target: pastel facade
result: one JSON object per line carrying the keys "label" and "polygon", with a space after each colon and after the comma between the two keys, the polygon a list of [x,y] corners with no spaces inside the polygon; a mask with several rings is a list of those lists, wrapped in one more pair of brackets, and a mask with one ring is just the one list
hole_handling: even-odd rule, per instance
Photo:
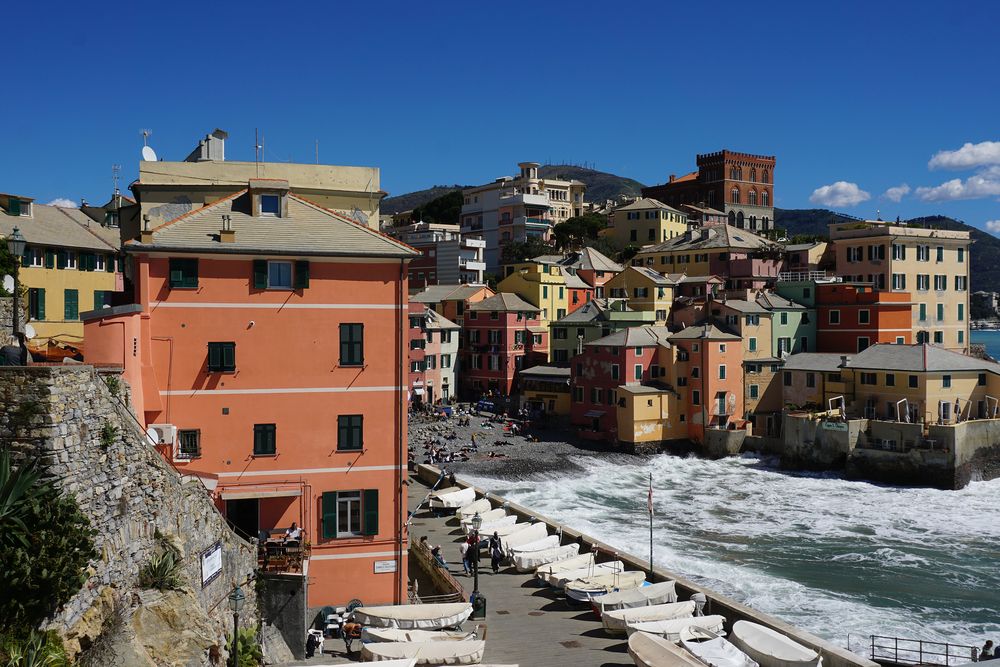
{"label": "pastel facade", "polygon": [[466,313],[471,305],[494,295],[494,291],[485,285],[441,284],[424,289],[411,297],[412,301],[424,304],[445,318],[461,326],[465,319]]}
{"label": "pastel facade", "polygon": [[704,443],[706,427],[725,429],[742,418],[745,413],[743,379],[743,358],[742,341],[738,336],[721,330],[710,324],[692,326],[670,336],[670,343],[677,348],[677,378],[685,378],[685,389],[677,388],[684,393],[683,405],[686,415],[688,438],[697,443]]}
{"label": "pastel facade", "polygon": [[563,318],[550,324],[550,361],[556,365],[568,365],[574,356],[582,351],[582,345],[627,328],[655,324],[655,311],[632,310],[623,299],[600,299],[592,300]]}
{"label": "pastel facade", "polygon": [[418,302],[410,302],[409,307],[410,357],[410,400],[432,405],[440,401],[448,404],[458,393],[455,370],[458,365],[459,341],[461,337],[461,327],[445,318],[433,310]]}
{"label": "pastel facade", "polygon": [[411,290],[439,284],[467,284],[484,285],[485,260],[484,256],[486,241],[471,236],[461,237],[459,225],[418,222],[409,225],[387,228],[386,232],[419,251],[421,256],[410,263],[408,281]]}
{"label": "pastel facade", "polygon": [[467,398],[477,398],[487,391],[508,395],[512,392],[518,371],[546,361],[548,357],[548,330],[540,325],[538,309],[515,294],[502,292],[470,305],[464,324],[465,341],[460,382]]}
{"label": "pastel facade", "polygon": [[821,283],[816,285],[817,339],[816,352],[854,353],[862,351],[872,344],[883,343],[912,344],[913,340],[912,313],[913,304],[909,293],[874,290],[871,285],[846,283]]}
{"label": "pastel facade", "polygon": [[651,312],[654,316],[654,323],[661,326],[665,325],[668,319],[674,296],[674,290],[678,276],[665,276],[654,270],[639,266],[629,266],[606,283],[605,289],[609,297],[615,299],[625,299],[629,307],[641,311]]}
{"label": "pastel facade", "polygon": [[659,243],[684,234],[688,227],[687,215],[682,211],[651,198],[641,198],[631,203],[615,209],[609,219],[609,225],[604,234],[609,237],[620,247],[631,245],[643,245],[653,243]]}
{"label": "pastel facade", "polygon": [[[556,262],[546,258],[537,258],[533,261],[506,266],[506,278],[497,284],[498,291],[514,293],[538,309],[540,325],[547,327],[550,321],[560,319],[568,314],[570,297],[564,273],[564,268]],[[574,283],[579,289],[582,285]]]}
{"label": "pastel facade", "polygon": [[564,367],[537,366],[519,371],[518,384],[522,407],[526,407],[533,415],[569,416],[571,407],[570,384],[570,369]]}

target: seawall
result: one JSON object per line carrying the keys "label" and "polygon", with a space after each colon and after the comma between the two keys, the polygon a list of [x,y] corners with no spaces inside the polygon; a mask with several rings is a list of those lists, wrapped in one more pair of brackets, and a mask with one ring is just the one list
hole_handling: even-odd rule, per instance
{"label": "seawall", "polygon": [[[876,663],[806,632],[772,616],[760,612],[660,567],[655,567],[649,579],[653,581],[675,580],[679,599],[685,599],[696,593],[703,593],[707,599],[705,614],[719,614],[726,617],[730,625],[739,620],[747,620],[767,626],[792,638],[798,642],[822,653],[825,667],[877,667]],[[475,489],[477,496],[489,499],[494,507],[504,506],[507,512],[525,520],[529,519],[545,523],[553,534],[561,531],[564,543],[578,542],[584,547],[599,550],[604,558],[599,560],[621,559],[630,569],[649,571],[649,561],[624,552],[593,537],[508,500],[504,497],[493,494],[458,479],[456,485],[463,488],[470,487]],[[437,467],[419,463],[416,467],[416,474],[424,482],[432,486],[442,474]]]}

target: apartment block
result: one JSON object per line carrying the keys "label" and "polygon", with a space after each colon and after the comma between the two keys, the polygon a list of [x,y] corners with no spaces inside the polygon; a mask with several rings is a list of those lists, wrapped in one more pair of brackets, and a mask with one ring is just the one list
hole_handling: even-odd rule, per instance
{"label": "apartment block", "polygon": [[548,355],[548,329],[540,325],[538,308],[514,294],[502,292],[469,305],[463,328],[466,338],[463,351],[463,360],[460,381],[466,396],[474,400],[489,390],[508,396],[512,391],[519,370],[546,362]]}
{"label": "apartment block", "polygon": [[458,365],[459,342],[462,328],[421,303],[410,301],[409,306],[409,386],[411,403],[434,405],[438,402],[449,403],[458,391],[455,371]]}
{"label": "apartment block", "polygon": [[632,309],[624,299],[595,298],[564,317],[550,324],[550,359],[553,364],[560,366],[567,366],[575,355],[582,353],[585,344],[624,329],[632,327],[654,325],[656,312]]}
{"label": "apartment block", "polygon": [[644,197],[614,210],[610,216],[608,228],[603,232],[621,247],[632,245],[643,245],[663,242],[685,233],[689,227],[686,213],[654,199]]}
{"label": "apartment block", "polygon": [[419,222],[403,226],[386,228],[387,233],[419,251],[422,255],[410,263],[408,280],[410,289],[419,289],[438,284],[463,284],[484,285],[485,260],[484,256],[486,241],[472,236],[462,236],[458,225]]}
{"label": "apartment block", "polygon": [[666,324],[674,298],[675,283],[681,276],[666,276],[652,269],[642,266],[629,266],[606,283],[605,288],[610,298],[626,300],[629,307],[641,311],[651,312],[654,316],[654,323],[661,326]]}

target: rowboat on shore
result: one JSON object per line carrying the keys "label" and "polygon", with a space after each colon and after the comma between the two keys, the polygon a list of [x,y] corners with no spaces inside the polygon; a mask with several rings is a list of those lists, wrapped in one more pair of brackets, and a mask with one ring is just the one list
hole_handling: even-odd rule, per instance
{"label": "rowboat on shore", "polygon": [[696,607],[695,602],[690,601],[666,603],[644,607],[610,610],[605,611],[602,615],[602,623],[605,630],[612,634],[625,634],[629,625],[645,622],[665,621],[682,618],[692,618]]}
{"label": "rowboat on shore", "polygon": [[514,565],[518,572],[530,572],[546,565],[568,560],[577,557],[579,546],[578,542],[543,550],[524,552],[516,552],[513,558]]}
{"label": "rowboat on shore", "polygon": [[464,488],[450,487],[442,490],[431,492],[429,502],[430,507],[434,509],[457,509],[465,506],[475,500],[475,490],[470,487]]}
{"label": "rowboat on shore", "polygon": [[472,606],[467,603],[444,603],[438,604],[387,605],[383,606],[359,607],[353,611],[354,621],[364,626],[380,628],[396,628],[406,630],[431,630],[455,627],[464,622],[472,614]]}
{"label": "rowboat on shore", "polygon": [[463,521],[472,517],[477,513],[482,514],[491,511],[491,502],[486,498],[480,498],[460,508],[456,512],[456,516]]}
{"label": "rowboat on shore", "polygon": [[681,646],[694,655],[709,667],[759,667],[757,663],[728,640],[704,628],[690,626],[681,631],[680,636]]}
{"label": "rowboat on shore", "polygon": [[540,542],[550,538],[556,538],[556,543],[550,540],[550,544],[558,544],[558,536],[549,536],[547,532],[548,528],[546,524],[539,522],[530,525],[528,529],[509,534],[502,542],[504,550],[509,554],[511,549],[521,546]]}
{"label": "rowboat on shore", "polygon": [[433,641],[411,642],[375,642],[362,645],[362,658],[366,661],[379,661],[405,659],[415,659],[417,665],[472,665],[481,663],[485,650],[485,641],[478,640],[468,641]]}
{"label": "rowboat on shore", "polygon": [[559,535],[547,535],[540,539],[525,543],[510,545],[506,545],[508,553],[512,556],[525,553],[552,549],[558,547],[561,539]]}
{"label": "rowboat on shore", "polygon": [[656,635],[671,642],[680,641],[680,633],[687,628],[692,627],[704,628],[720,635],[724,632],[725,617],[718,615],[705,616],[664,620],[636,622],[629,622],[625,631],[630,635],[640,632]]}
{"label": "rowboat on shore", "polygon": [[[506,515],[495,519],[487,523],[485,522],[479,527],[479,535],[491,535],[493,531],[498,531],[502,528],[513,526],[517,521],[518,517],[511,515]],[[470,523],[462,523],[462,531],[467,535],[471,533],[474,529]]]}
{"label": "rowboat on shore", "polygon": [[366,628],[362,629],[362,642],[417,642],[440,641],[462,641],[476,639],[476,633],[472,632],[437,630],[406,630],[395,628]]}
{"label": "rowboat on shore", "polygon": [[592,604],[595,612],[599,617],[607,611],[672,603],[677,601],[675,581],[665,581],[651,584],[634,589],[614,592],[593,599]]}
{"label": "rowboat on shore", "polygon": [[593,598],[617,591],[637,589],[644,584],[646,575],[644,571],[624,571],[622,572],[603,573],[569,582],[563,587],[567,597],[578,602],[590,602]]}
{"label": "rowboat on shore", "polygon": [[768,627],[748,621],[740,620],[733,625],[730,639],[734,645],[745,653],[762,667],[820,667],[822,659],[819,653]]}
{"label": "rowboat on shore", "polygon": [[594,563],[595,557],[593,552],[590,552],[565,559],[550,562],[539,566],[536,570],[535,576],[543,582],[548,584],[548,579],[551,575],[570,570],[591,567]]}
{"label": "rowboat on shore", "polygon": [[472,522],[475,515],[479,514],[482,524],[487,524],[503,518],[507,516],[506,511],[502,508],[497,508],[482,512],[478,512],[468,516],[459,516],[463,530],[468,533],[471,528]]}
{"label": "rowboat on shore", "polygon": [[579,579],[608,573],[623,572],[625,565],[621,560],[602,563],[567,571],[559,572],[549,576],[547,582],[552,586],[560,589],[564,588],[567,583]]}
{"label": "rowboat on shore", "polygon": [[547,528],[546,524],[539,522],[533,523],[517,523],[508,525],[493,529],[488,533],[481,531],[480,535],[485,539],[489,538],[495,533],[502,538],[508,538],[524,531],[531,531],[525,536],[530,537],[529,541],[540,539],[547,534]]}
{"label": "rowboat on shore", "polygon": [[706,667],[703,663],[694,656],[676,645],[672,642],[656,635],[637,631],[628,638],[628,652],[636,667]]}

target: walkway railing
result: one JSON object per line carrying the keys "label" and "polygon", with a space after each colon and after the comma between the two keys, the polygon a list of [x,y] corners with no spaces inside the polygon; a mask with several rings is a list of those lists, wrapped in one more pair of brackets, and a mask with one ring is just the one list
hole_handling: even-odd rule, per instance
{"label": "walkway railing", "polygon": [[972,646],[885,636],[870,635],[871,659],[881,664],[910,665],[936,664],[941,665],[956,665],[976,661],[978,657],[978,648]]}

